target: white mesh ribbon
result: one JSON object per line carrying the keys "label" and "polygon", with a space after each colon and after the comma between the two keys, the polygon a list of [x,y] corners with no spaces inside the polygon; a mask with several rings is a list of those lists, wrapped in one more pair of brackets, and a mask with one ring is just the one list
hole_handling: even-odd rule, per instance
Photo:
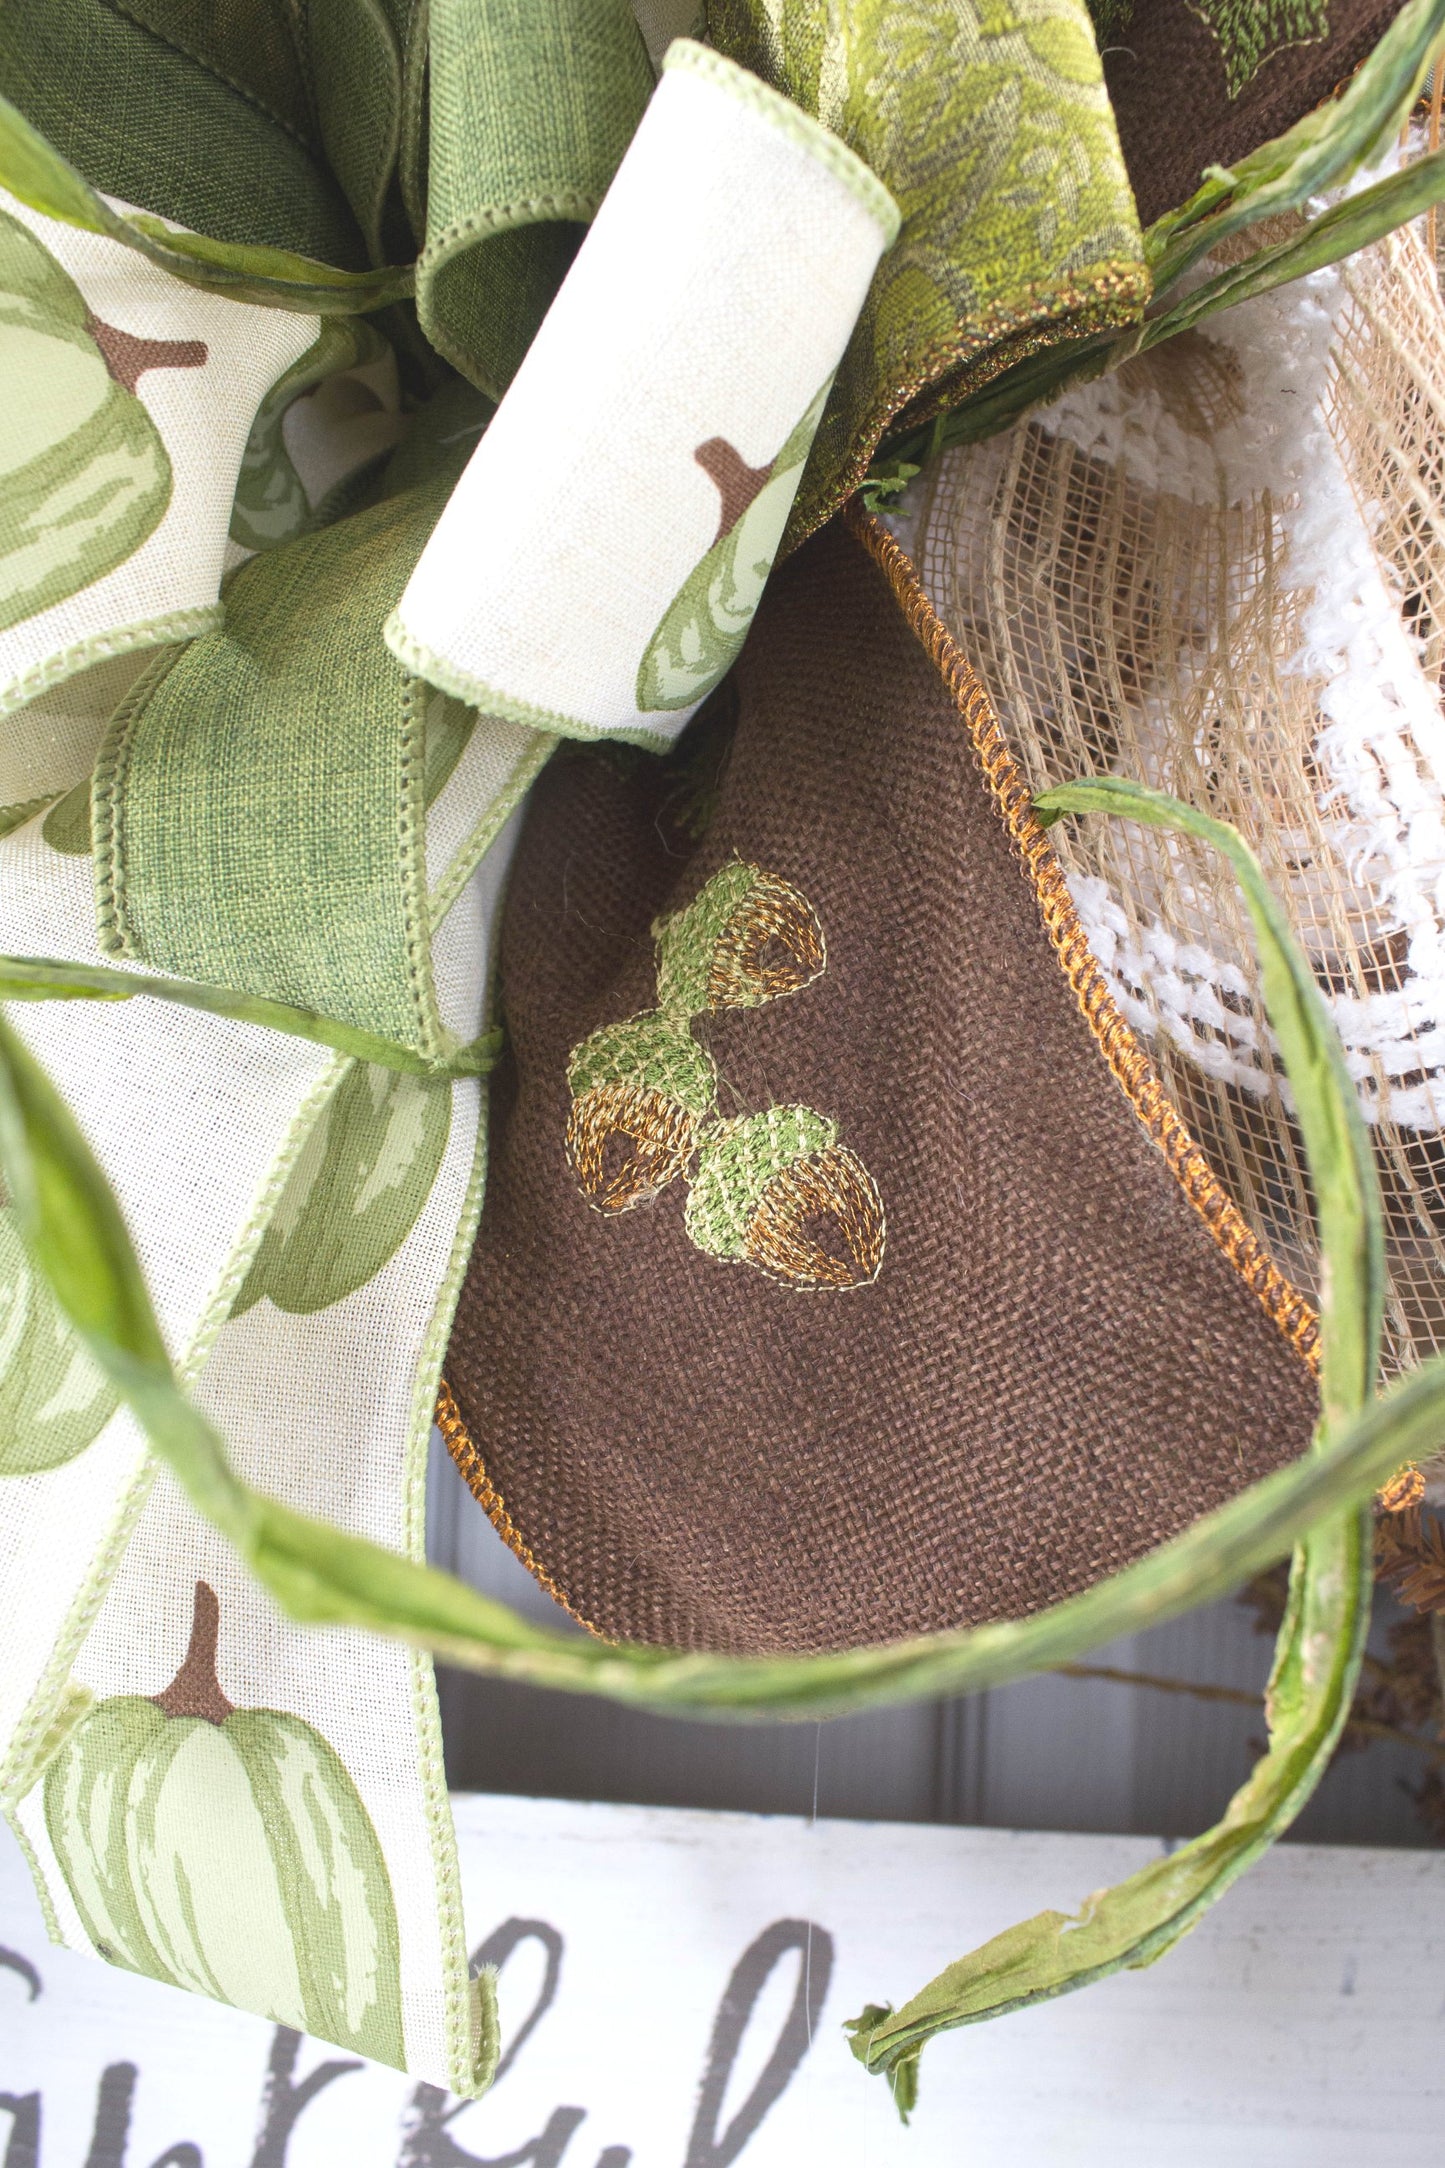
{"label": "white mesh ribbon", "polygon": [[[1374,1138],[1386,1195],[1391,1265],[1390,1360],[1398,1364],[1445,1342],[1445,726],[1440,696],[1445,640],[1445,309],[1421,235],[1408,229],[1342,265],[1244,305],[1061,400],[1000,440],[949,454],[916,488],[899,527],[938,605],[981,674],[1034,787],[1097,771],[1146,781],[1236,823],[1259,852],[1325,988]],[[1231,879],[1209,851],[1188,839],[1096,818],[1053,830],[1080,914],[1125,1015],[1151,1042],[1177,1100],[1232,1191],[1291,1272],[1308,1281],[1312,1248],[1303,1170],[1287,1092],[1263,1015],[1252,945]]]}

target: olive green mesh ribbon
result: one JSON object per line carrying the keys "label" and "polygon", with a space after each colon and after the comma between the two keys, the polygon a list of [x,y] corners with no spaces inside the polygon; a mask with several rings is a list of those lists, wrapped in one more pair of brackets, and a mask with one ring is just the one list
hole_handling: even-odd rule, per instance
{"label": "olive green mesh ribbon", "polygon": [[865,159],[904,213],[900,238],[882,263],[837,378],[795,506],[790,534],[795,542],[824,521],[858,482],[889,423],[925,421],[1039,346],[1136,319],[1150,293],[1139,227],[1084,0],[1016,0],[1005,8],[983,0],[712,0],[708,31],[717,45],[820,119]]}

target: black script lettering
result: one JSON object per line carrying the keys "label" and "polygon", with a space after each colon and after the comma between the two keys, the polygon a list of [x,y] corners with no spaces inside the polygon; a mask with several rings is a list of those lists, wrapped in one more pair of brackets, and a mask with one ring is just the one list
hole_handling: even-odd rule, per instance
{"label": "black script lettering", "polygon": [[289,2141],[297,2120],[317,2094],[339,2077],[366,2067],[361,2061],[333,2059],[322,2063],[298,2084],[292,2083],[302,2036],[290,2027],[278,2026],[274,2035],[261,2106],[261,2125],[250,2168],[286,2168]]}
{"label": "black script lettering", "polygon": [[425,2084],[417,2087],[410,2108],[397,2168],[558,2168],[573,2135],[585,2119],[586,2111],[575,2107],[557,2108],[536,2137],[504,2155],[481,2156],[464,2149],[446,2127],[456,2116],[475,2103],[469,2101],[451,2102],[451,2096],[440,2088]]}
{"label": "black script lettering", "polygon": [[[807,1921],[783,1920],[770,1925],[743,1953],[722,1996],[714,2026],[698,2106],[683,2168],[730,2168],[781,2096],[809,2048],[831,1978],[834,1950],[831,1935]],[[777,1963],[791,1951],[798,1952],[798,1980],[793,2002],[768,2060],[753,2089],[721,2135],[717,2127],[732,2072],[756,2002]]]}
{"label": "black script lettering", "polygon": [[[572,2106],[555,2109],[540,2134],[512,2152],[486,2157],[468,2151],[452,2136],[448,2125],[474,2103],[454,2100],[443,2089],[423,2083],[416,2088],[409,2106],[397,2168],[558,2168],[566,2149],[587,2112]],[[474,1976],[489,1965],[499,1972],[528,1940],[539,1944],[544,1954],[544,1978],[531,2010],[506,2047],[493,2082],[494,2088],[513,2066],[522,2047],[554,2000],[559,1986],[564,1945],[562,1936],[549,1922],[514,1917],[501,1924],[470,1955],[470,1969]],[[598,2168],[625,2168],[631,2154],[624,2152],[620,2159],[608,2158]]]}
{"label": "black script lettering", "polygon": [[0,1968],[12,1971],[25,1981],[29,1988],[29,2000],[33,2002],[42,1991],[42,1981],[37,1969],[28,1958],[16,1951],[0,1946]]}
{"label": "black script lettering", "polygon": [[92,2137],[84,2168],[124,2168],[137,2073],[135,2064],[118,2063],[105,2068],[100,2078]]}
{"label": "black script lettering", "polygon": [[8,2112],[12,2119],[3,2168],[39,2168],[41,2101],[39,2093],[35,2092],[20,2096],[0,2092],[0,2112]]}
{"label": "black script lettering", "polygon": [[170,2147],[152,2164],[152,2168],[204,2168],[203,2158],[198,2147],[188,2141]]}
{"label": "black script lettering", "polygon": [[506,2045],[493,2080],[494,2086],[507,2074],[528,2038],[555,1999],[559,1984],[564,1944],[560,1932],[548,1922],[513,1917],[494,1930],[471,1954],[468,1968],[474,1977],[489,1966],[499,1973],[523,1942],[536,1941],[545,1953],[544,1980],[529,2014]]}
{"label": "black script lettering", "polygon": [[624,2146],[609,2146],[599,2157],[596,2168],[628,2168],[632,2160],[632,2150]]}

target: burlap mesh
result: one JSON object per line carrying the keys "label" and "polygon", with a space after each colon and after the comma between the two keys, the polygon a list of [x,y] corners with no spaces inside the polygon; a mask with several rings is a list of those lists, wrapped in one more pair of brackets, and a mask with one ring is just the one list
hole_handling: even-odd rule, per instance
{"label": "burlap mesh", "polygon": [[[926,586],[987,683],[1032,787],[1099,771],[1148,781],[1235,823],[1259,853],[1330,998],[1374,1140],[1388,1224],[1387,1368],[1406,1366],[1445,1344],[1445,729],[1445,310],[1424,238],[1411,229],[1348,263],[1139,361],[999,441],[945,458],[907,526]],[[1080,912],[1126,1016],[1145,1035],[1171,1092],[1233,1196],[1291,1274],[1309,1285],[1314,1248],[1299,1137],[1263,1014],[1252,946],[1233,878],[1203,844],[1094,817],[1052,831]]]}
{"label": "burlap mesh", "polygon": [[[495,1080],[484,1218],[457,1313],[446,1372],[470,1440],[449,1424],[452,1452],[505,1536],[576,1611],[604,1633],[729,1650],[832,1647],[1024,1613],[1097,1581],[1306,1446],[1315,1407],[1300,1312],[1207,1179],[1102,990],[1043,837],[993,749],[987,702],[896,563],[897,591],[836,525],[805,546],[771,584],[735,676],[668,761],[583,745],[557,754],[530,803],[504,913],[499,976],[509,1042]],[[638,1181],[635,1134],[616,1126],[612,1184],[581,1182],[566,1153],[573,1048],[659,1032],[657,927],[735,880],[740,860],[794,895],[749,975],[755,989],[775,973],[792,989],[744,1006],[709,973],[673,1015],[716,1065],[717,1106],[686,1165]],[[755,1213],[753,1171],[722,1161],[766,1109],[790,1160]],[[714,1179],[750,1219],[751,1241],[733,1242],[725,1212],[705,1226]],[[779,1207],[807,1244],[779,1241]]]}

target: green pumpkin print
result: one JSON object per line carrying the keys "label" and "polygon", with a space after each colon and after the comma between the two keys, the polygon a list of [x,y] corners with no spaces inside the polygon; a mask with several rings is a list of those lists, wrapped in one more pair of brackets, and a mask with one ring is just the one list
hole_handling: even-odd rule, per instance
{"label": "green pumpkin print", "polygon": [[643,657],[637,680],[637,704],[643,712],[675,710],[694,704],[721,681],[741,650],[774,560],[829,390],[824,384],[772,462],[762,468],[750,468],[727,440],[716,436],[698,447],[693,457],[718,488],[721,506],[717,538],[668,606]]}
{"label": "green pumpkin print", "polygon": [[43,1807],[48,1834],[86,1932],[98,1953],[118,1966],[225,2001],[392,2066],[404,2064],[397,1919],[389,1875],[374,1826],[345,1766],[327,1740],[303,1719],[281,1710],[236,1708],[216,1677],[219,1602],[206,1582],[196,1582],[190,1646],[173,1682],[154,1699],[128,1694],[99,1701],[69,1735],[44,1774]]}
{"label": "green pumpkin print", "polygon": [[[313,511],[303,484],[286,447],[284,418],[296,400],[315,393],[327,380],[378,358],[385,350],[385,340],[364,320],[323,319],[318,339],[273,385],[257,410],[240,467],[229,529],[233,542],[257,552],[280,545],[301,532]],[[356,385],[357,399],[380,405],[364,387]]]}
{"label": "green pumpkin print", "polygon": [[239,1316],[265,1296],[289,1314],[310,1314],[330,1306],[369,1282],[404,1242],[431,1192],[447,1141],[451,1117],[451,1085],[448,1079],[417,1077],[358,1063],[346,1074],[316,1122],[287,1181],[231,1314]]}
{"label": "green pumpkin print", "polygon": [[91,856],[93,844],[91,821],[91,782],[86,778],[56,800],[43,820],[41,833],[45,842],[58,853],[76,856]]}
{"label": "green pumpkin print", "polygon": [[58,1306],[48,1286],[31,1264],[11,1207],[0,1202],[0,1478],[33,1475],[59,1467],[77,1457],[95,1440],[118,1406],[117,1397]]}
{"label": "green pumpkin print", "polygon": [[164,443],[134,387],[142,373],[156,367],[200,367],[208,357],[204,342],[140,339],[94,317],[74,281],[25,225],[0,212],[0,631],[72,595],[124,562],[157,527],[171,499],[172,474]]}

